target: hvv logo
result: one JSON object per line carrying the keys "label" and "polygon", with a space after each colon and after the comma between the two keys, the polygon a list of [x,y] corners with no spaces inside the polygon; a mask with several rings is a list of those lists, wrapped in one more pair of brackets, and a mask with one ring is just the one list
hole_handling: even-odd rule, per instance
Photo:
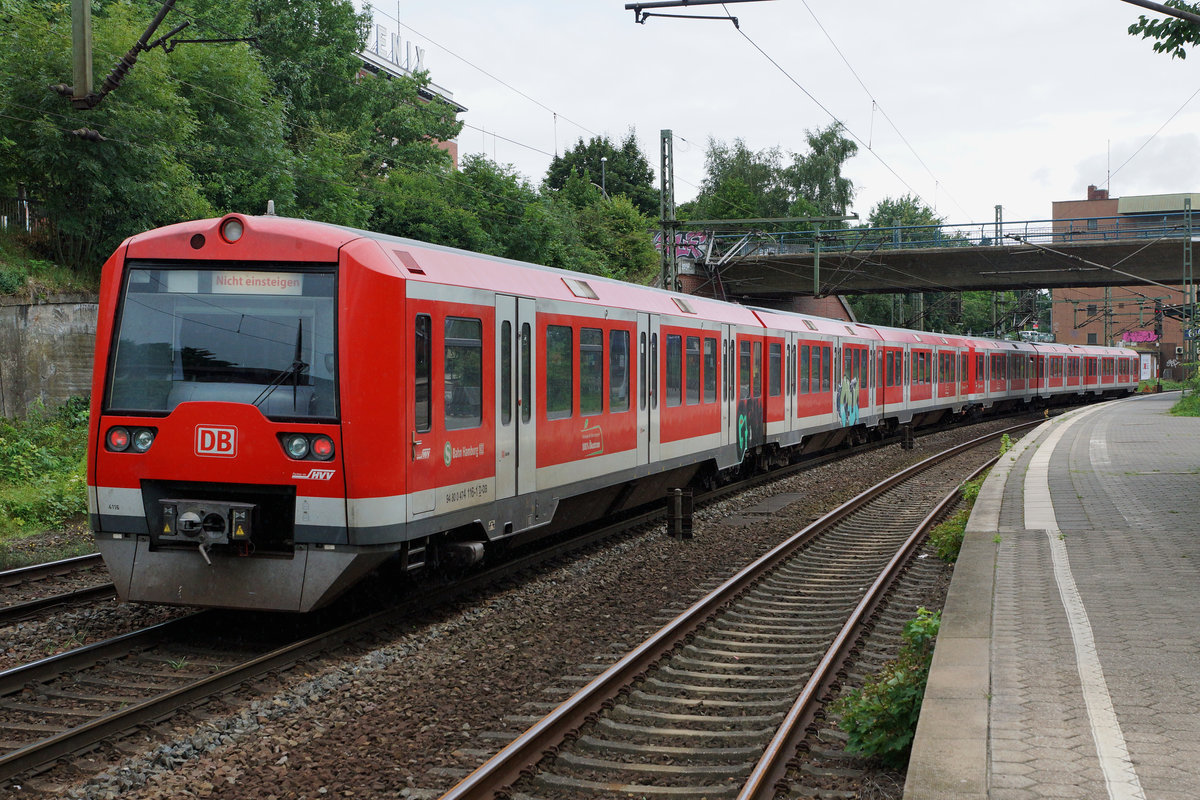
{"label": "hvv logo", "polygon": [[237,429],[233,427],[198,425],[196,429],[195,449],[196,455],[232,458],[236,456],[236,449]]}

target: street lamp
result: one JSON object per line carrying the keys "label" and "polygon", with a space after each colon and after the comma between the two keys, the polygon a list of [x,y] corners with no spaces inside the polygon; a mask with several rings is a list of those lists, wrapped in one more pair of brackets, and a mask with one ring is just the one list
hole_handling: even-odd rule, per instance
{"label": "street lamp", "polygon": [[602,183],[601,181],[602,194],[607,198],[606,187],[606,167],[607,157],[603,155],[601,159],[602,175]]}

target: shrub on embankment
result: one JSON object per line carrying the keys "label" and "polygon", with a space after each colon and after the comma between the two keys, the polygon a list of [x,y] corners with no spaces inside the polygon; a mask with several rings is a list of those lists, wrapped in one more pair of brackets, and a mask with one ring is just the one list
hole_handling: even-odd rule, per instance
{"label": "shrub on embankment", "polygon": [[47,532],[70,526],[81,528],[87,513],[86,473],[86,449],[88,414],[88,400],[74,397],[58,409],[51,412],[38,403],[21,419],[0,419],[0,570],[31,561],[70,555],[77,551],[90,549],[79,540],[87,537],[72,536],[49,548],[39,545],[32,554],[29,540]]}

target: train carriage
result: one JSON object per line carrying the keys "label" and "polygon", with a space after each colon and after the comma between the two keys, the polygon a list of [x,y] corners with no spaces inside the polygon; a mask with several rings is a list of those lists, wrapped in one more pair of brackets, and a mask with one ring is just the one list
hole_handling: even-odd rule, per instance
{"label": "train carriage", "polygon": [[[880,430],[1000,402],[1027,403],[1058,391],[1122,391],[1136,383],[1136,370],[1119,349],[1052,351],[1047,382],[1029,378],[1031,352],[997,342],[869,326],[735,305],[345,228],[285,218],[233,215],[154,230],[127,240],[105,264],[102,280],[88,463],[90,523],[121,598],[131,601],[304,612],[324,605],[387,560],[406,570],[478,561],[494,544],[553,533],[572,524],[645,504],[672,489],[784,461]],[[1010,373],[1024,370],[1025,385],[1009,387]]]}

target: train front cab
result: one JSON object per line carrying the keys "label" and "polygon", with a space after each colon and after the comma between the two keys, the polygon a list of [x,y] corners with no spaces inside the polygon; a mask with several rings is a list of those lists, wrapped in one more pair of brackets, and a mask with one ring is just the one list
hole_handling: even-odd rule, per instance
{"label": "train front cab", "polygon": [[[338,399],[354,388],[338,378],[348,342],[338,326],[348,316],[347,293],[357,281],[346,274],[342,246],[356,237],[333,228],[325,239],[291,221],[232,217],[173,226],[128,240],[105,265],[102,281],[88,466],[90,522],[121,599],[159,603],[302,611],[323,604],[388,556],[382,549],[351,547],[347,521],[345,454],[359,444],[341,425],[348,408]],[[280,251],[296,260],[279,261]]]}

